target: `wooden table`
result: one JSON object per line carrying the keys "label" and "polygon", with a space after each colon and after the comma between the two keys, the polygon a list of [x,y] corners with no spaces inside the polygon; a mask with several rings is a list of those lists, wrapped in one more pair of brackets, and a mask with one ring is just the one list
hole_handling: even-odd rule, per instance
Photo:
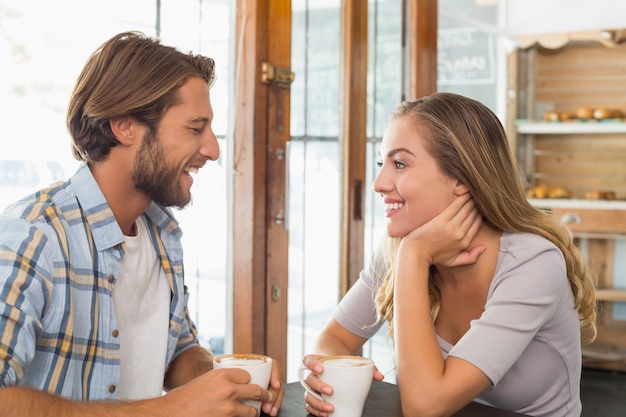
{"label": "wooden table", "polygon": [[[399,392],[397,385],[384,382],[373,381],[372,386],[364,407],[363,417],[402,417]],[[311,415],[306,412],[304,405],[304,390],[299,382],[293,382],[285,385],[285,394],[281,408],[278,417],[306,417]],[[472,402],[453,416],[460,417],[520,417],[525,415],[509,411],[500,409]]]}

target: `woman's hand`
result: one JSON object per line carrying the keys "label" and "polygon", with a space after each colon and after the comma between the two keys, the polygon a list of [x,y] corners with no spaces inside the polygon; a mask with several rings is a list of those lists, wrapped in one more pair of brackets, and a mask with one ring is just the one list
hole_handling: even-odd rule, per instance
{"label": "woman's hand", "polygon": [[[333,387],[323,382],[319,377],[319,375],[323,374],[323,366],[319,361],[320,358],[325,357],[322,355],[308,355],[303,358],[303,363],[311,372],[306,379],[306,383],[315,391],[321,394],[327,395],[331,395],[333,391]],[[315,416],[325,417],[334,411],[334,406],[330,403],[318,399],[311,395],[305,390],[305,398],[304,396],[306,411]],[[384,380],[384,375],[379,371],[377,367],[374,368],[373,380],[380,381]]]}
{"label": "woman's hand", "polygon": [[470,246],[482,224],[482,217],[478,211],[470,194],[467,193],[456,198],[446,209],[429,221],[408,234],[402,239],[398,256],[402,253],[405,255],[418,256],[420,261],[428,265],[436,264],[451,267],[474,264],[485,249],[484,245]]}
{"label": "woman's hand", "polygon": [[[311,371],[305,380],[308,385],[315,391],[321,394],[331,395],[333,391],[333,387],[325,383],[317,376],[323,374],[323,366],[318,360],[324,356],[322,355],[306,355],[303,359],[303,364]],[[304,398],[306,411],[314,416],[327,417],[330,413],[334,411],[334,406],[313,396],[305,390],[305,394]]]}

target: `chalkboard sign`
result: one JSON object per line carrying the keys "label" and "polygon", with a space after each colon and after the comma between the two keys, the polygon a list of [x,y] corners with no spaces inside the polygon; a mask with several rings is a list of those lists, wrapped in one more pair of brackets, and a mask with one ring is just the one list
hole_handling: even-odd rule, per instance
{"label": "chalkboard sign", "polygon": [[439,28],[438,33],[438,86],[444,86],[493,85],[496,80],[495,42],[493,34],[473,28],[462,28]]}

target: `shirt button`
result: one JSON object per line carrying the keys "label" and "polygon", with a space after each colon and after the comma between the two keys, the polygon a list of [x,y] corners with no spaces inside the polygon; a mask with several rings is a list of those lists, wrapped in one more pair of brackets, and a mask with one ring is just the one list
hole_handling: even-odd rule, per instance
{"label": "shirt button", "polygon": [[114,385],[110,385],[108,389],[108,390],[110,393],[114,393],[116,390],[116,386]]}
{"label": "shirt button", "polygon": [[118,337],[119,333],[120,332],[116,329],[112,331],[112,336],[114,337]]}
{"label": "shirt button", "polygon": [[109,275],[108,280],[109,283],[113,283],[114,279],[115,279],[114,275]]}
{"label": "shirt button", "polygon": [[120,242],[118,245],[117,243],[114,247],[114,249],[119,250],[123,249],[122,248],[122,244]]}

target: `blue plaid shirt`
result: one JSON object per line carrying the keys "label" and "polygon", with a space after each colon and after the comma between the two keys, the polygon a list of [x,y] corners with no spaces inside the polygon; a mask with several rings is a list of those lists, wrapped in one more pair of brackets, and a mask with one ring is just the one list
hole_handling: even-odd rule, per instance
{"label": "blue plaid shirt", "polygon": [[[111,210],[87,166],[83,165],[68,182],[60,182],[12,205],[0,217],[0,388],[16,385],[30,386],[74,400],[116,400],[120,377],[119,335],[112,292],[120,271],[119,260],[125,253],[124,237]],[[183,280],[183,258],[180,240],[182,233],[169,209],[152,204],[145,214],[150,235],[171,289],[168,342],[166,368],[180,352],[198,343],[196,331],[187,311],[187,296]]]}

